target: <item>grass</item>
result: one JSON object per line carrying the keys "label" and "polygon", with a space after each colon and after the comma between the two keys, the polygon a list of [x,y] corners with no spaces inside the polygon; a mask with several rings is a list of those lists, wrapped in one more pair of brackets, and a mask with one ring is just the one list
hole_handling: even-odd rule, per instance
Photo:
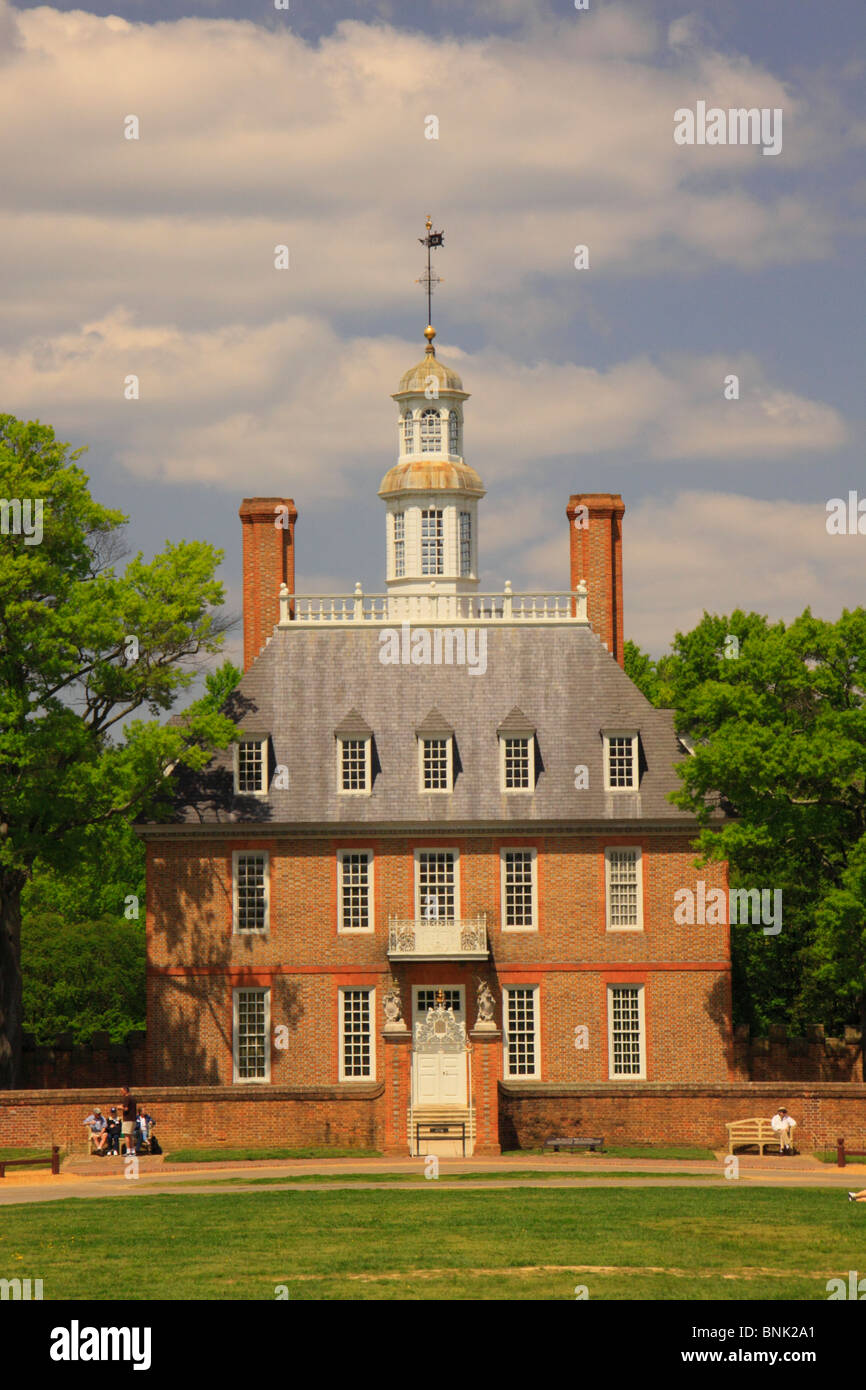
{"label": "grass", "polygon": [[[704,1161],[716,1159],[715,1150],[697,1146],[681,1145],[606,1145],[602,1154],[592,1153],[587,1150],[560,1150],[561,1154],[585,1154],[594,1159],[607,1157],[626,1158]],[[552,1153],[550,1149],[536,1148],[537,1149],[509,1151],[502,1156],[511,1157],[519,1157],[529,1154],[539,1155]]]}
{"label": "grass", "polygon": [[196,1163],[299,1159],[361,1158],[382,1156],[378,1150],[331,1147],[286,1148],[280,1147],[257,1148],[192,1148],[170,1151],[165,1154],[166,1161],[173,1163]]}
{"label": "grass", "polygon": [[[724,1181],[724,1173],[709,1175],[669,1172],[623,1172],[619,1170],[594,1170],[589,1174],[585,1172],[563,1172],[546,1170],[520,1170],[449,1173],[440,1172],[438,1179],[439,1183],[525,1181],[556,1183],[567,1182],[579,1185],[595,1178],[622,1180],[626,1182],[637,1179],[672,1178],[685,1182],[703,1182],[714,1179]],[[330,1174],[295,1174],[278,1177],[204,1179],[196,1185],[209,1187],[235,1185],[247,1186],[361,1183],[382,1184],[422,1184],[429,1181],[423,1173],[339,1172]]]}
{"label": "grass", "polygon": [[51,1150],[50,1146],[46,1148],[8,1147],[0,1147],[0,1161],[29,1158],[44,1159],[48,1163],[51,1158]]}
{"label": "grass", "polygon": [[[290,1300],[572,1299],[582,1285],[592,1300],[665,1299],[688,1301],[747,1299],[827,1300],[827,1282],[863,1265],[864,1210],[829,1189],[745,1189],[731,1182],[713,1188],[621,1188],[470,1190],[431,1181],[411,1190],[321,1191],[140,1195],[130,1183],[130,1197],[75,1199],[6,1206],[0,1226],[0,1277],[42,1277],[45,1299],[273,1300],[284,1285]],[[136,1203],[123,1221],[142,1250],[159,1250],[159,1258],[130,1260],[127,1246],[117,1239],[119,1201]]]}

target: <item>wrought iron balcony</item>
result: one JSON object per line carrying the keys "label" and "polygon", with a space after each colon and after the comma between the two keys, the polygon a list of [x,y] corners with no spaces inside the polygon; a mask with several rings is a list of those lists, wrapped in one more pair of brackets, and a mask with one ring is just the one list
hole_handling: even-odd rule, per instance
{"label": "wrought iron balcony", "polygon": [[413,919],[389,918],[388,958],[392,960],[424,961],[431,960],[485,960],[489,953],[485,914],[472,918],[417,918]]}

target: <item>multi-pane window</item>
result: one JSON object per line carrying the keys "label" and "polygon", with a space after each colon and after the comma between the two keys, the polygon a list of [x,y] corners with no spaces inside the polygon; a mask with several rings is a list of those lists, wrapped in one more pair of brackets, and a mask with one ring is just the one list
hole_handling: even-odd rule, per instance
{"label": "multi-pane window", "polygon": [[637,737],[631,734],[606,736],[607,770],[607,784],[610,789],[635,789],[637,785]]}
{"label": "multi-pane window", "polygon": [[406,454],[414,452],[414,421],[411,412],[405,412],[402,418],[403,440],[403,449]]}
{"label": "multi-pane window", "polygon": [[607,925],[609,929],[626,928],[639,929],[641,925],[640,881],[640,850],[636,848],[611,848],[606,851],[607,883]]}
{"label": "multi-pane window", "polygon": [[234,855],[234,882],[235,930],[239,932],[268,930],[268,855],[264,853],[249,853],[239,852]]}
{"label": "multi-pane window", "polygon": [[421,758],[421,791],[451,791],[451,739],[448,735],[441,737],[425,737],[420,740]]}
{"label": "multi-pane window", "polygon": [[[415,1018],[420,1019],[429,1010],[436,1006],[439,987],[416,989]],[[450,988],[442,987],[443,1004],[446,1009],[451,1008],[457,1021],[462,1021],[463,1013],[462,992],[460,988]]]}
{"label": "multi-pane window", "polygon": [[265,989],[244,989],[234,991],[234,1062],[235,1080],[267,1080],[269,1069],[268,1045],[269,1029],[269,991]]}
{"label": "multi-pane window", "polygon": [[339,738],[340,776],[340,788],[342,792],[367,792],[369,788],[369,760],[370,739],[354,738]]}
{"label": "multi-pane window", "polygon": [[609,987],[610,1072],[612,1077],[643,1076],[644,1069],[642,1031],[641,986],[614,985]]}
{"label": "multi-pane window", "polygon": [[372,929],[372,855],[367,851],[342,851],[339,855],[339,894],[340,916],[339,927],[341,931],[363,931]]}
{"label": "multi-pane window", "polygon": [[457,412],[453,410],[449,412],[448,422],[449,428],[449,452],[453,455],[459,454],[459,421]]}
{"label": "multi-pane window", "polygon": [[504,791],[531,790],[534,770],[533,745],[534,741],[531,735],[514,737],[506,736],[501,738],[501,746],[503,785]]}
{"label": "multi-pane window", "polygon": [[505,1024],[505,1071],[507,1077],[535,1077],[538,1073],[537,1004],[537,987],[509,987],[504,990],[505,998],[504,1020]]}
{"label": "multi-pane window", "polygon": [[459,555],[460,577],[466,577],[471,575],[471,514],[467,512],[460,512],[458,518]]}
{"label": "multi-pane window", "polygon": [[437,410],[429,409],[422,412],[420,426],[421,452],[439,452],[441,448],[441,417]]}
{"label": "multi-pane window", "polygon": [[535,870],[536,856],[533,850],[502,850],[502,876],[503,928],[531,930],[536,928],[535,899]]}
{"label": "multi-pane window", "polygon": [[237,782],[236,789],[238,793],[259,793],[267,790],[264,778],[265,768],[265,752],[266,744],[261,739],[255,740],[243,740],[237,746]]}
{"label": "multi-pane window", "polygon": [[394,574],[397,579],[405,576],[405,516],[403,512],[394,514],[393,521],[394,561]]}
{"label": "multi-pane window", "polygon": [[417,859],[417,915],[427,920],[454,920],[456,913],[456,851],[419,851]]}
{"label": "multi-pane window", "polygon": [[341,1061],[341,1079],[364,1079],[373,1077],[372,999],[373,991],[369,989],[345,989],[340,991]]}
{"label": "multi-pane window", "polygon": [[444,533],[443,510],[435,508],[429,508],[421,511],[421,555],[423,575],[438,575],[444,573]]}

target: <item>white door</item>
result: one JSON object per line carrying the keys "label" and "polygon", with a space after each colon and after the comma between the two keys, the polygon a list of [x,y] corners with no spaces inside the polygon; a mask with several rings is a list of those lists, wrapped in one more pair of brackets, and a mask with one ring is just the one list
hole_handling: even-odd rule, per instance
{"label": "white door", "polygon": [[414,1056],[413,1103],[414,1107],[467,1106],[467,1056],[465,1052],[456,1053],[436,1052],[416,1052]]}

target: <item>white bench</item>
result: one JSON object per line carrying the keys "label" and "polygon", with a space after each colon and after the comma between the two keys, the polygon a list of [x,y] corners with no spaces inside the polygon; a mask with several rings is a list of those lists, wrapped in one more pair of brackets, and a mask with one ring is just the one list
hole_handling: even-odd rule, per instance
{"label": "white bench", "polygon": [[756,1145],[761,1155],[766,1145],[772,1145],[778,1150],[780,1142],[779,1133],[773,1129],[771,1120],[760,1117],[739,1120],[726,1124],[727,1138],[727,1153],[732,1154],[737,1146]]}

